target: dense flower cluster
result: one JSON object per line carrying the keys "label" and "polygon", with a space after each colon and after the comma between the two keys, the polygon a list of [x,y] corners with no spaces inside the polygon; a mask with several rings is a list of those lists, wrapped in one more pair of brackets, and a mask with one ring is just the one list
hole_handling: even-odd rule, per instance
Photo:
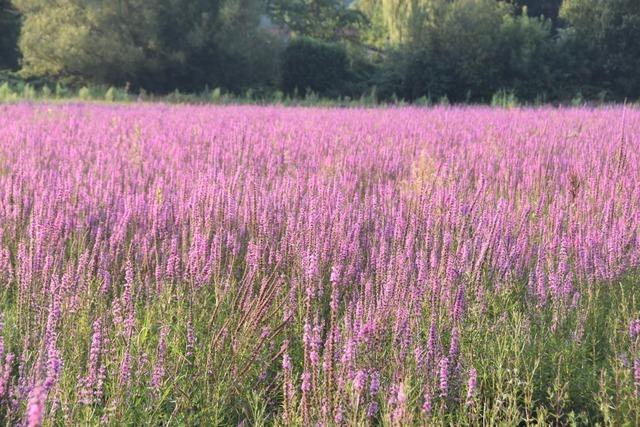
{"label": "dense flower cluster", "polygon": [[[263,391],[269,410],[288,424],[346,424],[379,418],[401,426],[455,407],[475,409],[482,383],[472,349],[466,348],[469,313],[483,313],[493,296],[517,292],[531,310],[550,314],[552,331],[560,328],[586,294],[640,266],[640,112],[632,109],[504,110],[464,108],[357,110],[289,109],[271,107],[55,106],[25,104],[0,107],[0,308],[0,418],[37,426],[44,419],[77,419],[77,407],[89,407],[105,420],[116,418],[125,399],[178,401],[168,414],[200,410],[228,374],[230,391],[245,383]],[[173,383],[186,379],[198,387],[190,394]],[[636,320],[624,332],[635,342],[640,329]],[[640,364],[635,359],[629,371],[640,384]]]}

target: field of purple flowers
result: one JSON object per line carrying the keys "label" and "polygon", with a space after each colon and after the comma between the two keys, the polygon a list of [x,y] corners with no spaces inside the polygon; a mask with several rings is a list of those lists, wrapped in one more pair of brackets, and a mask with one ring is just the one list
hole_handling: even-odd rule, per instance
{"label": "field of purple flowers", "polygon": [[640,110],[632,108],[520,109],[461,108],[315,109],[268,107],[200,107],[15,104],[0,106],[0,425],[79,425],[338,425],[637,425],[640,421],[640,148]]}

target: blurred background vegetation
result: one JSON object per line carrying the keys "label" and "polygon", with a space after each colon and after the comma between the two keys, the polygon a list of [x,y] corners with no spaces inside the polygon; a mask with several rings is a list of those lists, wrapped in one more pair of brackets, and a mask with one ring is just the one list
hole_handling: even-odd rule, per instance
{"label": "blurred background vegetation", "polygon": [[301,99],[365,100],[369,102],[458,103],[559,103],[579,100],[602,102],[637,101],[640,97],[640,0],[165,0],[0,0],[0,95],[2,99],[75,95],[84,98],[102,98],[108,101],[164,96],[175,99],[218,101],[243,99],[277,101]]}

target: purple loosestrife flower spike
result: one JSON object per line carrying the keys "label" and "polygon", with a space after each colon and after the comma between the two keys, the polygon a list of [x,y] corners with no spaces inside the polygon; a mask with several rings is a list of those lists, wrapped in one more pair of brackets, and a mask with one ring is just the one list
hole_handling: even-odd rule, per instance
{"label": "purple loosestrife flower spike", "polygon": [[312,390],[311,389],[311,374],[308,372],[304,372],[302,375],[301,379],[302,381],[301,386],[301,390],[306,393],[307,393]]}
{"label": "purple loosestrife flower spike", "polygon": [[26,415],[26,423],[27,427],[37,427],[41,426],[43,420],[45,408],[46,390],[42,385],[36,385],[29,394],[29,398]]}
{"label": "purple loosestrife flower spike", "polygon": [[427,415],[431,414],[433,407],[433,399],[430,391],[427,390],[424,394],[423,396],[423,400],[422,411]]}
{"label": "purple loosestrife flower spike", "polygon": [[378,393],[380,389],[380,378],[379,373],[378,371],[374,371],[371,373],[371,377],[369,389],[369,394],[371,397],[375,397]]}
{"label": "purple loosestrife flower spike", "polygon": [[476,393],[477,383],[477,372],[475,368],[470,368],[469,373],[467,388],[466,405],[470,406],[473,402]]}
{"label": "purple loosestrife flower spike", "polygon": [[357,371],[353,380],[353,386],[355,390],[359,393],[363,390],[367,379],[367,375],[365,371],[361,369]]}
{"label": "purple loosestrife flower spike", "polygon": [[156,390],[158,390],[164,377],[165,371],[165,359],[167,348],[167,343],[166,341],[169,330],[168,326],[163,326],[160,330],[160,334],[158,346],[157,355],[152,378],[151,381],[151,387]]}
{"label": "purple loosestrife flower spike", "polygon": [[458,328],[454,327],[451,334],[451,339],[449,353],[449,360],[453,362],[454,364],[456,360],[457,360],[459,352],[459,335]]}
{"label": "purple loosestrife flower spike", "polygon": [[15,359],[14,353],[10,353],[6,355],[4,362],[4,366],[0,370],[1,375],[0,378],[0,400],[8,394],[9,390],[10,374],[11,376],[12,365]]}
{"label": "purple loosestrife flower spike", "polygon": [[634,319],[630,322],[629,327],[629,336],[631,341],[634,341],[640,334],[640,319]]}
{"label": "purple loosestrife flower spike", "polygon": [[131,355],[129,349],[127,349],[124,355],[120,365],[119,374],[119,382],[122,387],[127,387],[131,378]]}
{"label": "purple loosestrife flower spike", "polygon": [[191,357],[193,354],[195,347],[195,342],[196,342],[194,330],[193,325],[193,323],[190,319],[187,324],[186,355],[187,357]]}
{"label": "purple loosestrife flower spike", "polygon": [[439,383],[440,395],[442,398],[446,398],[448,394],[449,382],[449,361],[447,357],[445,357],[440,360],[439,365]]}
{"label": "purple loosestrife flower spike", "polygon": [[379,406],[377,402],[375,401],[371,401],[368,406],[367,409],[367,417],[374,417],[378,412]]}

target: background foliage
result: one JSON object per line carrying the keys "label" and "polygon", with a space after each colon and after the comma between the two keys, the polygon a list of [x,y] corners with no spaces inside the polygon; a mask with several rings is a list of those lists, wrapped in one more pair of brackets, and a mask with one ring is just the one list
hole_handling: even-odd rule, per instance
{"label": "background foliage", "polygon": [[[216,88],[239,96],[280,93],[306,95],[309,89],[320,96],[335,98],[373,96],[379,101],[402,99],[408,101],[488,102],[498,93],[509,93],[520,101],[564,102],[575,98],[603,101],[637,100],[640,96],[640,3],[634,0],[218,0],[161,0],[151,3],[141,0],[102,1],[98,0],[0,0],[0,69],[13,70],[29,82],[60,81],[79,88],[86,85],[103,85],[161,94],[177,91],[194,93]],[[320,58],[332,51],[339,64]],[[0,79],[7,82],[6,71]]]}

